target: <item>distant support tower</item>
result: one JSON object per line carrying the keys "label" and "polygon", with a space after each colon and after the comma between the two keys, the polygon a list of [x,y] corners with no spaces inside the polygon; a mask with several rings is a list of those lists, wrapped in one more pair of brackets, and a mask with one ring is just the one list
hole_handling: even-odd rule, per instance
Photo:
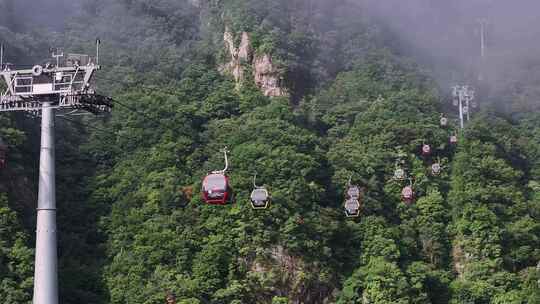
{"label": "distant support tower", "polygon": [[475,91],[470,87],[466,85],[459,85],[452,88],[453,104],[458,107],[459,111],[460,124],[460,128],[463,129],[464,127],[464,121],[466,116],[467,123],[470,119],[471,105],[474,109],[476,107],[476,103],[473,101],[475,97]]}
{"label": "distant support tower", "polygon": [[37,214],[35,266],[33,304],[58,304],[57,245],[55,177],[55,164],[54,119],[55,111],[69,111],[69,115],[79,111],[85,111],[97,114],[110,111],[112,107],[112,99],[96,94],[91,83],[92,77],[100,68],[98,58],[100,41],[96,40],[96,57],[80,54],[70,54],[64,55],[63,51],[57,49],[52,51],[53,60],[42,65],[36,65],[29,69],[15,69],[10,63],[4,63],[4,47],[0,47],[0,78],[4,80],[7,88],[4,92],[0,92],[0,112],[25,111],[35,113],[41,112],[41,139],[39,177],[39,188]]}
{"label": "distant support tower", "polygon": [[486,28],[488,24],[488,23],[487,19],[479,19],[478,22],[480,26],[480,57],[481,63],[480,61],[479,81],[484,81],[484,76],[485,78],[484,71],[485,66],[486,46]]}

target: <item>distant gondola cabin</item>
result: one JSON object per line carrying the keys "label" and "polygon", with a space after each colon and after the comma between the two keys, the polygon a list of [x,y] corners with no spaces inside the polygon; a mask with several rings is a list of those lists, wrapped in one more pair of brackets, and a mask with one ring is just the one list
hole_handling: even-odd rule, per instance
{"label": "distant gondola cabin", "polygon": [[229,179],[225,174],[221,173],[211,173],[204,178],[202,185],[202,195],[205,202],[209,204],[218,205],[224,205],[232,202],[233,193],[231,188],[229,184]]}
{"label": "distant gondola cabin", "polygon": [[347,194],[348,198],[358,199],[360,196],[360,189],[356,186],[350,186],[347,191]]}
{"label": "distant gondola cabin", "polygon": [[401,193],[401,197],[403,201],[407,204],[411,204],[414,200],[414,192],[412,186],[408,186],[404,187]]}
{"label": "distant gondola cabin", "polygon": [[250,197],[253,210],[254,209],[265,209],[268,207],[269,201],[269,194],[267,190],[264,188],[260,187],[253,190]]}
{"label": "distant gondola cabin", "polygon": [[440,126],[442,127],[446,127],[448,124],[448,119],[446,117],[442,116],[440,119]]}
{"label": "distant gondola cabin", "polygon": [[347,200],[346,200],[344,205],[345,213],[347,217],[358,217],[360,213],[360,202],[356,199],[349,199]]}
{"label": "distant gondola cabin", "polygon": [[394,173],[394,179],[398,180],[402,180],[406,178],[406,174],[404,169],[400,168],[397,168]]}
{"label": "distant gondola cabin", "polygon": [[431,153],[431,146],[426,144],[425,143],[422,147],[422,155],[427,156],[429,156]]}
{"label": "distant gondola cabin", "polygon": [[434,165],[433,163],[431,167],[432,171],[432,174],[435,175],[439,175],[442,169],[441,165],[439,164],[441,163],[434,163]]}

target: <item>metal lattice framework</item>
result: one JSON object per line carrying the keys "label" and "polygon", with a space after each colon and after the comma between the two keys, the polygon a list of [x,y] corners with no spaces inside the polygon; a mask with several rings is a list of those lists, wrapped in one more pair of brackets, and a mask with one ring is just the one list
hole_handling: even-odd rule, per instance
{"label": "metal lattice framework", "polygon": [[459,111],[460,123],[461,130],[464,128],[464,114],[466,117],[467,123],[470,119],[471,105],[476,108],[476,103],[471,103],[475,98],[475,92],[473,88],[469,86],[465,85],[460,85],[452,87],[452,95],[454,99],[454,105],[458,107]]}
{"label": "metal lattice framework", "polygon": [[[71,109],[84,110],[95,114],[111,111],[112,99],[96,94],[91,85],[92,76],[102,67],[98,64],[99,59],[82,54],[69,54],[65,56],[63,52],[56,50],[52,55],[57,64],[48,62],[43,65],[36,65],[29,69],[12,69],[11,65],[0,63],[0,76],[8,86],[0,96],[0,112],[25,111],[39,111],[42,107],[43,102],[49,102],[52,109]],[[99,51],[99,41],[97,45]]]}

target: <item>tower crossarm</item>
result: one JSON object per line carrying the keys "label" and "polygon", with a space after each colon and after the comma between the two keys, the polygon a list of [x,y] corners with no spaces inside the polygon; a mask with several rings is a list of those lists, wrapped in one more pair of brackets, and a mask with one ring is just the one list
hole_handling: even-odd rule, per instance
{"label": "tower crossarm", "polygon": [[100,66],[92,63],[84,66],[77,65],[66,67],[51,67],[36,65],[32,69],[10,70],[6,70],[0,71],[0,75],[8,87],[3,97],[10,95],[25,98],[38,96],[63,95],[71,95],[84,93],[88,91],[90,87],[90,83],[95,71],[100,69]]}
{"label": "tower crossarm", "polygon": [[[92,113],[97,114],[105,112],[110,112],[113,106],[113,100],[108,97],[91,93],[87,93],[85,94],[67,95],[62,97],[55,103],[51,103],[51,108],[56,109],[76,109],[85,110]],[[0,112],[27,111],[34,111],[42,109],[42,98],[24,98],[17,96],[0,96]]]}

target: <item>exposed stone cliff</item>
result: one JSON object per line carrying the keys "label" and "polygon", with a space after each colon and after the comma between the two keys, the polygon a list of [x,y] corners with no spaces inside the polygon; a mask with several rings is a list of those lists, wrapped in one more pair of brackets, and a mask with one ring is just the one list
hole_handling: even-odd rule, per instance
{"label": "exposed stone cliff", "polygon": [[247,32],[242,32],[239,46],[236,47],[233,34],[227,27],[223,36],[224,43],[229,57],[229,61],[219,67],[221,72],[231,74],[234,78],[238,89],[246,79],[246,75],[247,67],[251,67],[252,75],[254,82],[261,90],[264,95],[272,97],[283,96],[288,96],[288,92],[283,86],[282,74],[279,70],[273,63],[270,54],[265,53],[259,54],[255,52],[252,47],[252,42]]}

